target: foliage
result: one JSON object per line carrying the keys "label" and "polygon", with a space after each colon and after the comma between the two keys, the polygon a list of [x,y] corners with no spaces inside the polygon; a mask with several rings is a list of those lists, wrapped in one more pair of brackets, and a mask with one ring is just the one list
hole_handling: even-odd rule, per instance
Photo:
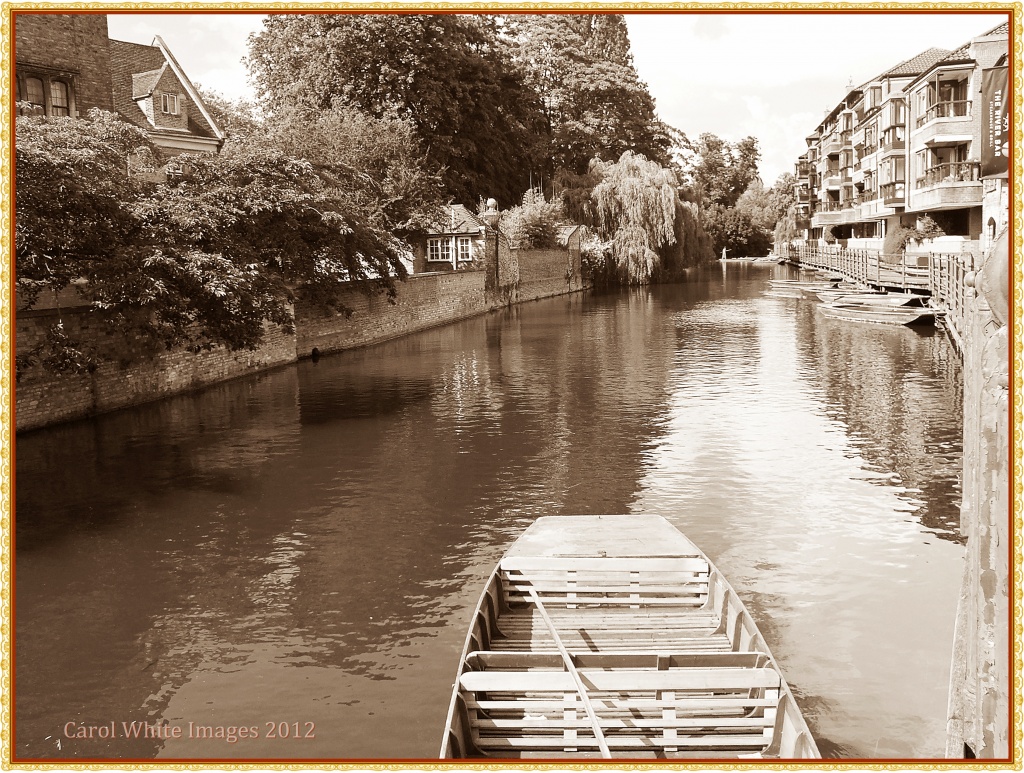
{"label": "foliage", "polygon": [[377,119],[398,115],[411,121],[421,142],[425,143],[430,173],[441,175],[447,193],[467,206],[472,206],[479,195],[492,196],[507,207],[528,185],[530,171],[537,166],[537,139],[545,133],[538,99],[511,58],[510,46],[499,36],[496,16],[468,14],[324,14],[279,14],[266,17],[262,31],[250,38],[248,64],[266,110],[274,119],[296,113],[296,120],[306,120],[337,105],[354,107]]}
{"label": "foliage", "polygon": [[262,118],[257,107],[253,102],[246,100],[231,100],[220,93],[198,86],[198,90],[203,102],[218,125],[225,133],[227,137],[236,139],[250,137],[256,135],[264,130]]}
{"label": "foliage", "polygon": [[918,219],[916,227],[910,228],[902,224],[888,230],[883,243],[883,253],[888,254],[897,254],[905,251],[909,242],[913,240],[918,241],[944,235],[943,231],[930,216],[924,215]]}
{"label": "foliage", "polygon": [[774,244],[779,245],[786,244],[800,237],[801,231],[797,227],[797,209],[795,204],[789,207],[784,216],[777,221],[774,231]]}
{"label": "foliage", "polygon": [[770,248],[770,239],[767,233],[753,222],[750,214],[738,208],[727,208],[719,204],[715,204],[704,210],[704,227],[712,242],[714,253],[718,256],[725,248],[731,257],[745,257],[766,255]]}
{"label": "foliage", "polygon": [[668,150],[671,143],[670,129],[658,120],[654,111],[654,101],[634,68],[624,16],[616,14],[544,14],[507,16],[504,21],[514,46],[516,60],[522,68],[530,85],[540,98],[549,138],[548,164],[546,170],[549,175],[561,169],[580,175],[586,171],[592,158],[615,160],[628,150],[662,163],[668,163]]}
{"label": "foliage", "polygon": [[296,112],[278,117],[269,132],[270,142],[288,155],[312,161],[319,168],[328,169],[340,184],[334,195],[345,200],[347,207],[376,229],[389,231],[402,238],[427,231],[441,216],[442,201],[440,176],[428,171],[429,164],[411,120],[390,115],[376,118],[356,108],[337,105],[308,118],[300,118]]}
{"label": "foliage", "polygon": [[757,178],[760,153],[757,138],[748,137],[736,143],[730,143],[711,133],[703,133],[694,147],[694,163],[690,171],[694,184],[703,196],[705,205],[717,204],[726,207],[735,207],[740,197]]}
{"label": "foliage", "polygon": [[546,201],[541,191],[535,187],[525,193],[521,205],[514,207],[502,214],[500,227],[512,248],[531,249],[557,247],[558,227],[565,217],[561,201]]}
{"label": "foliage", "polygon": [[782,173],[772,187],[765,188],[759,178],[755,178],[738,199],[735,208],[748,214],[754,225],[769,234],[773,232],[777,223],[785,216],[787,211],[795,202],[794,188],[796,180],[792,174]]}
{"label": "foliage", "polygon": [[[134,172],[152,154],[145,134],[112,116],[94,111],[87,120],[19,118],[16,124],[16,275],[21,298],[30,306],[42,291],[55,295],[72,284],[120,337],[139,341],[139,347],[183,345],[196,350],[221,345],[234,349],[253,349],[261,342],[266,324],[291,325],[290,301],[299,285],[313,299],[328,304],[340,282],[364,278],[393,291],[394,276],[404,276],[399,242],[389,233],[362,218],[344,192],[349,181],[284,154],[257,138],[229,142],[221,155],[179,156],[187,171],[184,176],[159,185]],[[68,228],[68,213],[74,213],[74,228]],[[69,338],[64,349],[75,349]]]}
{"label": "foliage", "polygon": [[600,241],[609,246],[604,252],[608,260],[599,279],[627,284],[644,284],[679,268],[710,258],[709,243],[700,226],[697,205],[685,191],[680,189],[674,172],[642,156],[626,151],[617,162],[605,162],[594,158],[586,175],[563,175],[560,179],[563,189],[563,201],[570,218],[590,227]]}

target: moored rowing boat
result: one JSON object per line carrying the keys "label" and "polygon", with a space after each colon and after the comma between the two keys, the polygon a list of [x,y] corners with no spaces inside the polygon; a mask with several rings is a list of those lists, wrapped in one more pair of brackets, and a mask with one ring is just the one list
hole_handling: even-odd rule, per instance
{"label": "moored rowing boat", "polygon": [[538,519],[505,554],[488,581],[473,618],[454,688],[441,750],[441,758],[500,757],[818,758],[820,754],[787,684],[749,613],[706,556],[661,516],[632,516],[550,516]]}
{"label": "moored rowing boat", "polygon": [[852,302],[850,303],[825,303],[819,304],[819,309],[826,317],[848,321],[904,326],[933,324],[936,316],[936,310],[924,307],[902,306],[888,307]]}

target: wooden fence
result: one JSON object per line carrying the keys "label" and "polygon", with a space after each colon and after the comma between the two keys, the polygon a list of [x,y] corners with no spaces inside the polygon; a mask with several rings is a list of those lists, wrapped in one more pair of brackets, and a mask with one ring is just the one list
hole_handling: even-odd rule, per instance
{"label": "wooden fence", "polygon": [[785,247],[782,251],[789,261],[803,267],[834,272],[848,281],[861,285],[892,290],[925,292],[930,294],[930,305],[944,312],[943,322],[957,348],[961,353],[968,301],[966,276],[975,270],[975,257],[972,253],[952,254],[941,253],[887,255],[874,250],[852,249],[829,246],[800,245],[795,247]]}

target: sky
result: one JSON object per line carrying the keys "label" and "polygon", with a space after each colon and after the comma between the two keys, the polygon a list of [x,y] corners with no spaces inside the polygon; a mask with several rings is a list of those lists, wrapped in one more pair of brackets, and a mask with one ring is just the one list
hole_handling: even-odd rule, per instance
{"label": "sky", "polygon": [[[1006,20],[1006,14],[964,13],[885,14],[871,13],[732,13],[631,14],[626,16],[636,68],[654,96],[660,117],[694,139],[706,131],[733,142],[751,134],[759,139],[762,156],[759,172],[768,186],[783,172],[791,172],[795,160],[805,149],[805,138],[848,91],[848,84],[858,85],[930,47],[953,49]],[[159,33],[194,82],[232,98],[252,98],[253,92],[243,63],[249,34],[260,30],[263,16],[255,14],[108,14],[109,35],[116,39],[148,44]]]}

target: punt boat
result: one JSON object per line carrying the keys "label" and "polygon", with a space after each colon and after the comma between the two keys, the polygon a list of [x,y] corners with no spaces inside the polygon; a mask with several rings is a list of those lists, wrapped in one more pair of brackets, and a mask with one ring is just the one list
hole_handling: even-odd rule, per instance
{"label": "punt boat", "polygon": [[925,307],[903,306],[877,306],[856,302],[848,303],[820,303],[818,308],[826,317],[850,321],[879,324],[905,326],[934,324],[937,312],[933,309]]}
{"label": "punt boat", "polygon": [[803,288],[804,297],[814,300],[818,300],[827,301],[840,296],[854,296],[859,297],[864,296],[883,295],[884,291],[851,287],[834,286],[826,288]]}
{"label": "punt boat", "polygon": [[650,515],[539,517],[502,557],[488,581],[474,614],[456,678],[440,752],[440,758],[521,758],[560,759],[617,758],[820,758],[818,749],[791,691],[757,627],[733,589],[704,554],[663,517]]}
{"label": "punt boat", "polygon": [[819,293],[819,298],[823,301],[834,303],[840,305],[849,304],[864,305],[876,307],[923,307],[927,298],[921,295],[910,293],[879,293],[875,294],[858,294],[834,295],[823,297]]}

